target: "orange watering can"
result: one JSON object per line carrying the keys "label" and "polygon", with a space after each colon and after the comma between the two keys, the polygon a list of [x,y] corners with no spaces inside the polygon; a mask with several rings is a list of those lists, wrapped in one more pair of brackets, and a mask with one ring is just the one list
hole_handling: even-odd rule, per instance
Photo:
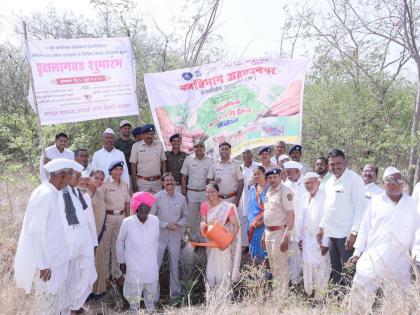
{"label": "orange watering can", "polygon": [[233,239],[233,235],[228,232],[222,225],[217,222],[213,222],[208,225],[206,230],[201,234],[210,240],[210,243],[206,243],[190,242],[192,246],[199,246],[217,248],[225,248],[231,243]]}

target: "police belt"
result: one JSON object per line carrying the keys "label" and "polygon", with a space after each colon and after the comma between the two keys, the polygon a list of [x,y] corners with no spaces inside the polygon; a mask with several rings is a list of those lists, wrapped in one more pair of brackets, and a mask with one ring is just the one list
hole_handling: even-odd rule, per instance
{"label": "police belt", "polygon": [[142,179],[148,181],[156,181],[160,179],[161,177],[160,175],[154,176],[143,176],[137,175],[138,180],[139,179]]}
{"label": "police belt", "polygon": [[288,226],[286,225],[283,225],[279,226],[265,226],[266,229],[271,232],[282,230],[286,228]]}
{"label": "police belt", "polygon": [[124,214],[124,210],[106,210],[106,214],[113,215],[120,215]]}
{"label": "police belt", "polygon": [[237,196],[237,192],[233,192],[228,194],[222,195],[220,195],[218,196],[222,199],[229,199],[229,198]]}

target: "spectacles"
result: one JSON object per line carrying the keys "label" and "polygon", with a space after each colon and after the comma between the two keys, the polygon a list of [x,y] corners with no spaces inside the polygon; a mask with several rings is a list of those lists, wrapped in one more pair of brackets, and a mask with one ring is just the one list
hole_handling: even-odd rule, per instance
{"label": "spectacles", "polygon": [[390,184],[401,184],[405,182],[404,179],[398,179],[393,177],[389,177],[385,179],[384,182]]}

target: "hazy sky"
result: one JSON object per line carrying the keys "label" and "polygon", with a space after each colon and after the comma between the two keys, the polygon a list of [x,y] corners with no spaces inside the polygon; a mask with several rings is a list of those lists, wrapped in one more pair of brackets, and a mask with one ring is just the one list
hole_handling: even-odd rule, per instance
{"label": "hazy sky", "polygon": [[[217,22],[217,34],[222,36],[225,49],[231,57],[257,57],[279,51],[280,37],[285,15],[283,9],[286,3],[290,4],[291,1],[281,0],[224,0]],[[27,14],[33,11],[44,11],[49,5],[61,10],[70,10],[78,14],[82,14],[88,17],[94,17],[95,13],[89,0],[10,0],[0,0],[0,15],[4,15],[5,19],[2,19],[1,26],[0,40],[10,39],[11,33],[8,25],[15,15]],[[171,17],[182,14],[179,9],[184,0],[138,0],[138,4],[149,16],[153,16],[161,28],[169,33],[174,29],[170,23]],[[302,55],[306,52],[300,47],[297,51],[297,56]]]}

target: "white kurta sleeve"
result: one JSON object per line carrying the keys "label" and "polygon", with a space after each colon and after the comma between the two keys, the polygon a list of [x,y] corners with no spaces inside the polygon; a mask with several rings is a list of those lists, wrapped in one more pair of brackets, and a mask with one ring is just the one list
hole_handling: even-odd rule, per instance
{"label": "white kurta sleeve", "polygon": [[358,233],[356,241],[354,245],[355,250],[353,255],[356,256],[360,256],[363,251],[364,251],[366,247],[367,239],[371,229],[372,215],[372,211],[371,202],[369,202],[368,206],[364,214],[361,222],[360,229]]}
{"label": "white kurta sleeve", "polygon": [[127,236],[128,231],[127,230],[127,219],[124,219],[121,225],[120,229],[119,234],[116,241],[116,251],[117,261],[120,265],[121,264],[125,263],[125,243]]}
{"label": "white kurta sleeve", "polygon": [[365,189],[364,183],[362,178],[358,177],[356,177],[353,184],[352,191],[352,199],[354,210],[353,225],[352,223],[351,231],[353,231],[358,232],[360,227],[360,226],[366,206]]}

